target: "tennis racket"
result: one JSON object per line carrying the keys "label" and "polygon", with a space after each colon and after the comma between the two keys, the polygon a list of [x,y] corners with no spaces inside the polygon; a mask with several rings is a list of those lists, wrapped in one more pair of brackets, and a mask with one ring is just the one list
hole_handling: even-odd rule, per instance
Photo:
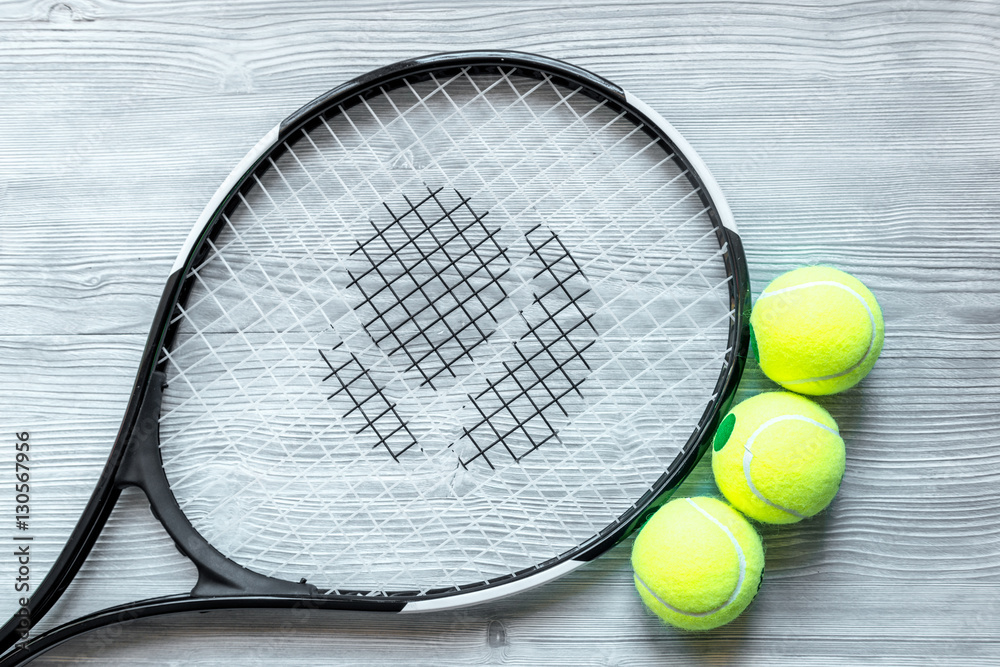
{"label": "tennis racket", "polygon": [[[556,60],[508,51],[438,54],[388,66],[346,83],[301,108],[266,135],[225,180],[192,230],[167,280],[120,430],[90,501],[57,561],[2,632],[3,666],[22,663],[72,636],[129,619],[176,612],[247,607],[349,609],[404,613],[447,609],[487,601],[549,581],[598,556],[643,523],[692,469],[732,399],[746,356],[749,285],[741,241],[719,188],[687,142],[652,109],[604,78]],[[124,487],[140,487],[165,530],[199,573],[194,589],[96,612],[36,636],[29,632],[68,587],[94,544]]]}

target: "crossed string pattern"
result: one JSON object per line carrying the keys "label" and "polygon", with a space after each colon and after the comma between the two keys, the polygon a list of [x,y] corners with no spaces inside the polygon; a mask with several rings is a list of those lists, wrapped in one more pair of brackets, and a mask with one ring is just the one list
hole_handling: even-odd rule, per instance
{"label": "crossed string pattern", "polygon": [[373,312],[362,324],[370,336],[390,357],[402,352],[409,362],[403,371],[418,369],[425,383],[434,388],[434,379],[446,371],[454,378],[454,365],[465,356],[471,359],[472,351],[490,336],[497,321],[493,311],[507,296],[500,281],[510,268],[506,253],[494,239],[500,227],[488,228],[484,222],[485,214],[478,215],[458,192],[459,203],[452,206],[441,201],[438,188],[417,204],[404,196],[409,208],[397,215],[386,205],[392,221],[381,229],[373,220],[374,235],[359,243],[353,254],[362,254],[369,265],[362,273],[350,272],[350,286],[359,290],[364,299],[357,309]]}
{"label": "crossed string pattern", "polygon": [[[543,266],[531,278],[552,284],[546,291],[533,294],[534,309],[520,312],[529,330],[512,346],[519,358],[517,362],[502,361],[505,374],[494,380],[489,380],[487,389],[469,398],[481,418],[474,425],[463,429],[463,436],[475,446],[475,454],[459,461],[466,467],[478,458],[494,468],[489,453],[498,447],[516,461],[557,437],[558,431],[551,414],[561,412],[565,418],[571,415],[561,401],[572,392],[583,398],[580,388],[591,369],[583,353],[594,344],[597,331],[591,321],[592,313],[584,310],[580,300],[590,292],[581,268],[555,233],[541,231],[538,224],[524,236],[533,256]],[[593,335],[577,341],[588,328]]]}
{"label": "crossed string pattern", "polygon": [[[355,434],[370,430],[377,440],[373,448],[384,447],[393,459],[398,461],[398,457],[418,443],[407,425],[400,415],[395,402],[386,396],[384,387],[373,379],[370,371],[353,352],[344,350],[349,357],[343,363],[335,364],[331,361],[329,356],[320,350],[320,355],[331,371],[323,379],[324,383],[334,378],[339,385],[327,399],[332,399],[340,395],[346,396],[354,405],[341,417],[346,418],[356,411],[360,413],[365,423]],[[334,346],[333,351],[337,352],[344,345],[342,340]]]}
{"label": "crossed string pattern", "polygon": [[[500,227],[489,228],[483,219],[457,191],[458,203],[445,203],[437,190],[428,189],[429,194],[417,203],[404,196],[408,208],[397,214],[385,203],[391,221],[384,226],[370,220],[374,234],[359,243],[351,255],[363,255],[367,267],[359,273],[348,271],[351,279],[347,289],[356,289],[364,299],[355,309],[367,315],[361,323],[371,338],[389,357],[402,356],[406,361],[403,373],[416,369],[432,389],[438,376],[446,371],[455,378],[455,364],[463,358],[471,360],[474,349],[489,338],[498,322],[493,311],[507,296],[500,281],[510,268],[505,249],[498,246],[495,237]],[[384,447],[394,460],[417,443],[412,433],[386,393],[352,352],[345,362],[334,365],[321,349],[320,353],[331,371],[323,380],[335,379],[339,385],[328,398],[346,396],[353,404],[344,417],[358,410],[365,422],[357,433],[371,430],[377,438],[373,448]],[[344,345],[340,340],[333,351]]]}
{"label": "crossed string pattern", "polygon": [[[725,340],[733,318],[722,254],[707,209],[672,155],[630,118],[545,75],[530,79],[502,66],[492,71],[457,70],[407,82],[337,110],[294,138],[252,178],[190,275],[191,297],[175,314],[176,343],[163,353],[169,372],[161,426],[161,452],[171,488],[193,525],[226,555],[257,572],[294,580],[305,577],[330,591],[428,592],[501,578],[544,562],[585,541],[619,518],[666,468],[692,431],[730,354]],[[475,346],[477,363],[508,378],[474,399],[488,415],[543,375],[553,395],[538,386],[489,420],[501,431],[524,422],[537,444],[558,436],[567,446],[534,448],[522,429],[504,440],[520,446],[508,454],[485,423],[473,435],[484,454],[453,473],[429,456],[417,455],[404,428],[388,445],[401,459],[361,450],[355,433],[330,415],[326,398],[337,386],[321,379],[346,361],[344,380],[356,377],[362,355],[323,362],[316,349],[330,350],[330,326],[354,322],[340,307],[362,294],[343,267],[372,266],[354,240],[376,236],[368,222],[389,202],[426,182],[453,184],[512,230],[533,230],[530,274],[552,286],[577,268],[586,274],[587,295],[580,274],[526,309],[517,334],[536,326],[545,346],[532,336],[516,340],[521,353],[511,360],[494,353],[498,334]],[[445,385],[448,363],[416,351],[429,342],[418,336],[412,360],[403,349],[393,354],[423,382]],[[364,383],[385,377],[373,372],[350,383],[377,415],[397,399]],[[455,408],[440,396],[423,405],[418,417],[433,430]],[[473,325],[443,359],[466,364],[462,351],[481,336]],[[493,324],[486,297],[470,313],[485,334]],[[385,321],[357,322],[358,340],[386,333]],[[397,300],[386,289],[370,302],[371,314]],[[374,272],[360,282],[373,295],[385,281]],[[564,243],[579,265],[554,261]],[[399,344],[391,335],[374,348],[383,355]],[[570,420],[564,415],[581,401],[586,392],[586,410]],[[520,253],[511,268],[524,276],[529,263]],[[499,456],[519,463],[489,467]],[[444,325],[428,336],[451,336]],[[557,277],[537,273],[550,263]],[[399,306],[388,318],[407,317]]]}

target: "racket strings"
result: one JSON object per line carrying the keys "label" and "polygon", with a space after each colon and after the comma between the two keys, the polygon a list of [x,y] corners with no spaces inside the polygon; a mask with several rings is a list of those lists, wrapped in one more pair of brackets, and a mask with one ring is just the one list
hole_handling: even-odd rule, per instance
{"label": "racket strings", "polygon": [[[364,420],[364,425],[354,433],[359,434],[369,429],[376,435],[376,442],[372,447],[384,447],[394,460],[415,445],[417,441],[396,408],[396,403],[386,396],[384,387],[372,378],[370,371],[358,358],[355,354],[350,352],[347,361],[335,366],[321,349],[320,355],[331,371],[324,379],[324,382],[334,379],[341,385],[327,398],[332,399],[342,394],[354,404],[341,417],[348,417],[357,410]],[[344,343],[340,342],[334,348],[335,352]]]}
{"label": "racket strings", "polygon": [[[393,345],[384,351],[390,358],[402,350],[408,362],[402,372],[418,369],[425,384],[434,388],[433,379],[447,370],[454,376],[452,365],[472,352],[493,333],[479,322],[487,316],[497,323],[493,311],[506,295],[500,282],[508,268],[495,272],[497,262],[509,263],[494,238],[498,230],[487,228],[482,219],[457,192],[459,204],[446,206],[439,197],[440,190],[433,191],[415,204],[407,199],[408,209],[397,215],[385,204],[392,221],[383,227],[371,221],[375,234],[359,243],[352,255],[361,250],[368,264],[362,273],[351,273],[348,288],[360,291],[364,300],[354,308],[360,312],[375,311],[363,320],[363,326],[376,345],[385,348],[384,342],[391,338]],[[373,448],[384,447],[395,460],[417,442],[383,387],[353,352],[343,350],[350,358],[335,365],[321,349],[320,354],[331,371],[323,381],[334,379],[340,384],[328,398],[345,395],[351,402],[343,416],[359,411],[365,422],[356,434],[369,430],[377,436]],[[434,216],[428,220],[422,206],[434,202]],[[462,208],[471,216],[469,221],[455,219]],[[447,336],[432,336],[431,330],[443,326]],[[416,231],[408,229],[407,221],[417,220]],[[435,366],[427,363],[433,354],[440,363]],[[420,340],[428,350],[415,350]],[[334,354],[343,346],[343,340],[334,346]],[[487,304],[488,292],[495,292]],[[385,303],[376,303],[383,294]]]}
{"label": "racket strings", "polygon": [[[571,549],[622,515],[670,462],[707,404],[727,352],[729,284],[706,209],[669,154],[623,115],[551,80],[519,78],[505,67],[494,77],[466,71],[393,88],[321,119],[314,129],[295,136],[242,193],[204,261],[191,272],[192,294],[177,316],[179,335],[165,356],[172,376],[163,416],[163,456],[173,490],[199,530],[233,559],[262,573],[319,583],[339,591],[427,591],[509,575]],[[461,190],[458,201],[423,203],[429,192],[448,193]],[[657,433],[673,424],[684,434],[680,441]],[[205,482],[209,472],[229,478],[224,482]]]}
{"label": "racket strings", "polygon": [[[506,296],[501,280],[509,269],[509,261],[495,239],[499,227],[489,228],[469,204],[469,200],[456,193],[461,203],[447,208],[438,198],[439,188],[415,205],[407,199],[410,209],[398,216],[385,204],[393,220],[387,227],[380,228],[373,222],[375,234],[357,245],[369,264],[362,273],[347,272],[352,277],[347,289],[358,288],[364,300],[356,309],[374,312],[362,324],[377,345],[391,338],[393,345],[385,351],[390,358],[402,350],[409,362],[403,372],[416,368],[423,377],[423,383],[434,388],[434,378],[447,371],[454,377],[453,365],[464,357],[471,357],[473,351],[491,335],[493,330],[481,322],[486,317],[498,323],[493,311]],[[436,205],[435,218],[428,222],[420,208],[432,200]],[[469,221],[456,219],[463,208],[470,215]],[[417,220],[415,233],[408,228],[407,220]],[[421,342],[426,343],[427,351],[415,353]],[[435,335],[434,331],[443,327],[444,335]],[[380,296],[386,296],[382,305],[378,301]],[[366,290],[366,283],[374,283]]]}
{"label": "racket strings", "polygon": [[[571,415],[562,402],[572,391],[584,398],[580,388],[590,373],[590,366],[583,354],[594,344],[598,333],[591,322],[593,313],[585,310],[580,301],[590,293],[581,269],[555,233],[549,232],[540,240],[532,240],[541,231],[538,225],[524,235],[531,254],[542,266],[532,277],[536,280],[545,275],[553,284],[540,294],[533,294],[533,302],[542,317],[534,317],[530,308],[520,313],[528,330],[512,346],[520,359],[515,363],[501,361],[505,372],[500,378],[488,381],[487,389],[470,398],[481,419],[472,426],[463,429],[463,435],[476,448],[473,456],[459,460],[465,467],[480,457],[491,468],[495,467],[487,454],[499,445],[515,462],[557,437],[558,429],[551,414],[553,407],[567,417]],[[593,335],[580,344],[575,341],[574,334],[585,325],[591,329]],[[511,418],[512,425],[503,426],[500,415]],[[583,284],[572,289],[569,282],[576,278]]]}

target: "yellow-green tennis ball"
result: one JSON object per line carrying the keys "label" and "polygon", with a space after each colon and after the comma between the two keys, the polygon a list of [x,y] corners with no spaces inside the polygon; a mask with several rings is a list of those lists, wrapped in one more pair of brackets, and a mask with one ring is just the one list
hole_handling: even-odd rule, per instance
{"label": "yellow-green tennis ball", "polygon": [[810,395],[824,395],[840,392],[855,385],[868,374],[881,352],[884,338],[884,321],[878,302],[864,284],[845,272],[826,266],[809,266],[783,274],[768,285],[758,299],[751,314],[751,347],[765,375],[786,389]]}
{"label": "yellow-green tennis ball", "polygon": [[838,491],[845,469],[845,448],[835,420],[825,409],[805,397],[788,392],[769,392],[752,397],[735,406],[721,422],[713,443],[712,466],[717,486],[734,507],[755,520],[780,524],[793,523],[814,515],[827,507]]}
{"label": "yellow-green tennis ball", "polygon": [[759,535],[743,517],[722,501],[707,497],[675,499],[662,507],[646,524],[634,542],[631,560],[636,588],[647,607],[668,623],[685,630],[708,630],[730,622],[744,610],[757,594],[764,564],[763,548]]}

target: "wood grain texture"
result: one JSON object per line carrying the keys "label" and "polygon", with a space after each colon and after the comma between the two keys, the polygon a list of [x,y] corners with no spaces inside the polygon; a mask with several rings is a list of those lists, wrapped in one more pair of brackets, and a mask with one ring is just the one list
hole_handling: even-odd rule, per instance
{"label": "wood grain texture", "polygon": [[[349,614],[212,613],[138,622],[68,643],[34,664],[168,665],[297,664],[532,665],[792,664],[997,665],[1000,661],[1000,435],[996,414],[1000,375],[1000,236],[1000,3],[941,0],[718,2],[419,2],[195,1],[29,0],[0,6],[0,434],[30,429],[47,495],[36,499],[38,526],[66,535],[81,510],[116,431],[163,282],[192,222],[235,163],[277,121],[316,95],[358,74],[406,57],[461,48],[513,48],[566,59],[615,80],[665,115],[699,151],[726,191],[747,246],[755,294],[779,273],[805,263],[828,262],[858,275],[879,297],[886,318],[886,349],[871,375],[856,389],[821,401],[840,423],[848,448],[847,472],[841,492],[828,512],[796,526],[763,528],[767,551],[766,582],[751,610],[728,627],[697,636],[666,629],[644,611],[631,583],[627,543],[562,580],[510,600],[457,612],[402,618]],[[55,617],[65,619],[121,601],[185,590],[195,575],[152,517],[141,495],[129,493]],[[703,462],[681,493],[714,493],[710,470]],[[0,611],[11,612],[10,563],[0,557]],[[741,396],[773,387],[754,367],[745,376]],[[37,575],[55,558],[60,541],[55,536],[38,548]],[[11,532],[0,506],[0,545]]]}

